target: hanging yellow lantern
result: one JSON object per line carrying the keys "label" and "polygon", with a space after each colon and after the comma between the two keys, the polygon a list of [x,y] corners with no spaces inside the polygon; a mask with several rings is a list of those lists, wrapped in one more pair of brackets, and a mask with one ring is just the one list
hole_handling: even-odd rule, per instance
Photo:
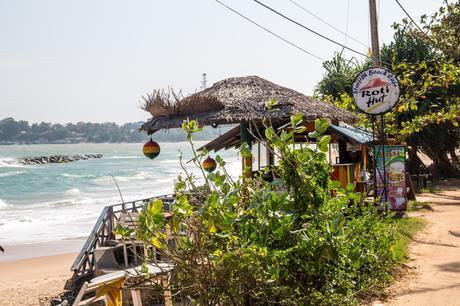
{"label": "hanging yellow lantern", "polygon": [[148,142],[144,144],[143,149],[143,154],[150,159],[154,159],[156,157],[160,154],[160,148],[159,144],[152,140],[152,137]]}
{"label": "hanging yellow lantern", "polygon": [[212,172],[217,168],[217,164],[215,160],[209,156],[202,162],[203,169],[208,172]]}

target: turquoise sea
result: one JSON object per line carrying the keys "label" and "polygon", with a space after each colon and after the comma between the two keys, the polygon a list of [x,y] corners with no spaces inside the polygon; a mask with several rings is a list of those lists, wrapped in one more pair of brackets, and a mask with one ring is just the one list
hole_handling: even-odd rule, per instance
{"label": "turquoise sea", "polygon": [[[157,195],[168,194],[173,191],[174,181],[181,172],[179,161],[179,149],[183,152],[185,161],[191,157],[191,152],[187,143],[161,143],[161,154],[153,161],[142,155],[142,144],[79,144],[57,145],[22,145],[0,146],[0,245],[14,245],[83,237],[87,237],[104,206],[122,202],[112,175],[118,183],[125,201],[147,198]],[[24,165],[17,163],[17,158],[37,156],[87,154],[96,154],[101,153],[104,158],[62,164]],[[235,150],[220,152],[228,164],[228,169],[231,174],[237,176],[240,170],[240,161]],[[190,162],[187,166],[198,175]],[[200,141],[197,146],[205,143]]]}

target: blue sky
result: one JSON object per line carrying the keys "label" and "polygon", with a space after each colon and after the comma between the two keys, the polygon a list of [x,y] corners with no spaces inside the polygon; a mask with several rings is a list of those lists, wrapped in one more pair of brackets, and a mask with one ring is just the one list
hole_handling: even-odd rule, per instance
{"label": "blue sky", "polygon": [[[299,51],[233,14],[213,0],[170,0],[166,1],[142,0],[73,0],[0,0],[0,119],[9,116],[32,122],[47,121],[63,123],[81,121],[103,122],[112,121],[120,123],[148,119],[148,114],[138,108],[140,97],[153,89],[171,86],[189,94],[200,87],[201,74],[206,71],[209,85],[224,78],[235,76],[256,75],[310,95],[324,72],[320,60]],[[341,48],[291,24],[249,0],[221,0],[237,10],[318,56],[328,59]],[[294,0],[345,32],[348,19],[348,34],[370,46],[368,11],[368,0]],[[261,0],[312,28],[364,53],[366,48],[319,22],[287,0]],[[404,15],[394,0],[378,0],[380,42],[390,42],[392,35],[391,24],[402,19]],[[416,21],[420,15],[433,13],[441,6],[442,0],[400,0]],[[346,56],[354,56],[349,51]]]}

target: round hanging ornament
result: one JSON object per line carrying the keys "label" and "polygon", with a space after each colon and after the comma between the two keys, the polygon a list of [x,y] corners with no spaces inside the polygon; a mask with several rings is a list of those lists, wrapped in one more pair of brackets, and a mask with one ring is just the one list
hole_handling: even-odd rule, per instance
{"label": "round hanging ornament", "polygon": [[209,156],[202,162],[203,169],[208,172],[212,172],[217,168],[217,164],[215,160]]}
{"label": "round hanging ornament", "polygon": [[160,148],[159,144],[154,141],[151,139],[149,139],[151,140],[144,144],[143,149],[143,154],[150,159],[154,159],[156,157],[160,154]]}

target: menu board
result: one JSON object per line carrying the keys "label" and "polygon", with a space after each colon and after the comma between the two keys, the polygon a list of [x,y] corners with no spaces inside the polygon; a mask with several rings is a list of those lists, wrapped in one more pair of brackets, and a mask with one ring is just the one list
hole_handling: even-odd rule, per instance
{"label": "menu board", "polygon": [[[384,149],[380,146],[375,146],[374,150],[376,173],[376,186],[377,196],[380,197],[381,201],[385,201],[384,188],[384,177],[386,176],[387,194],[386,201],[390,203],[391,210],[398,211],[403,211],[407,210],[406,184],[405,179],[406,179],[405,172],[405,162],[406,150],[405,146],[385,146]],[[385,163],[385,176],[384,175],[384,161]],[[384,159],[383,153],[386,155]]]}

